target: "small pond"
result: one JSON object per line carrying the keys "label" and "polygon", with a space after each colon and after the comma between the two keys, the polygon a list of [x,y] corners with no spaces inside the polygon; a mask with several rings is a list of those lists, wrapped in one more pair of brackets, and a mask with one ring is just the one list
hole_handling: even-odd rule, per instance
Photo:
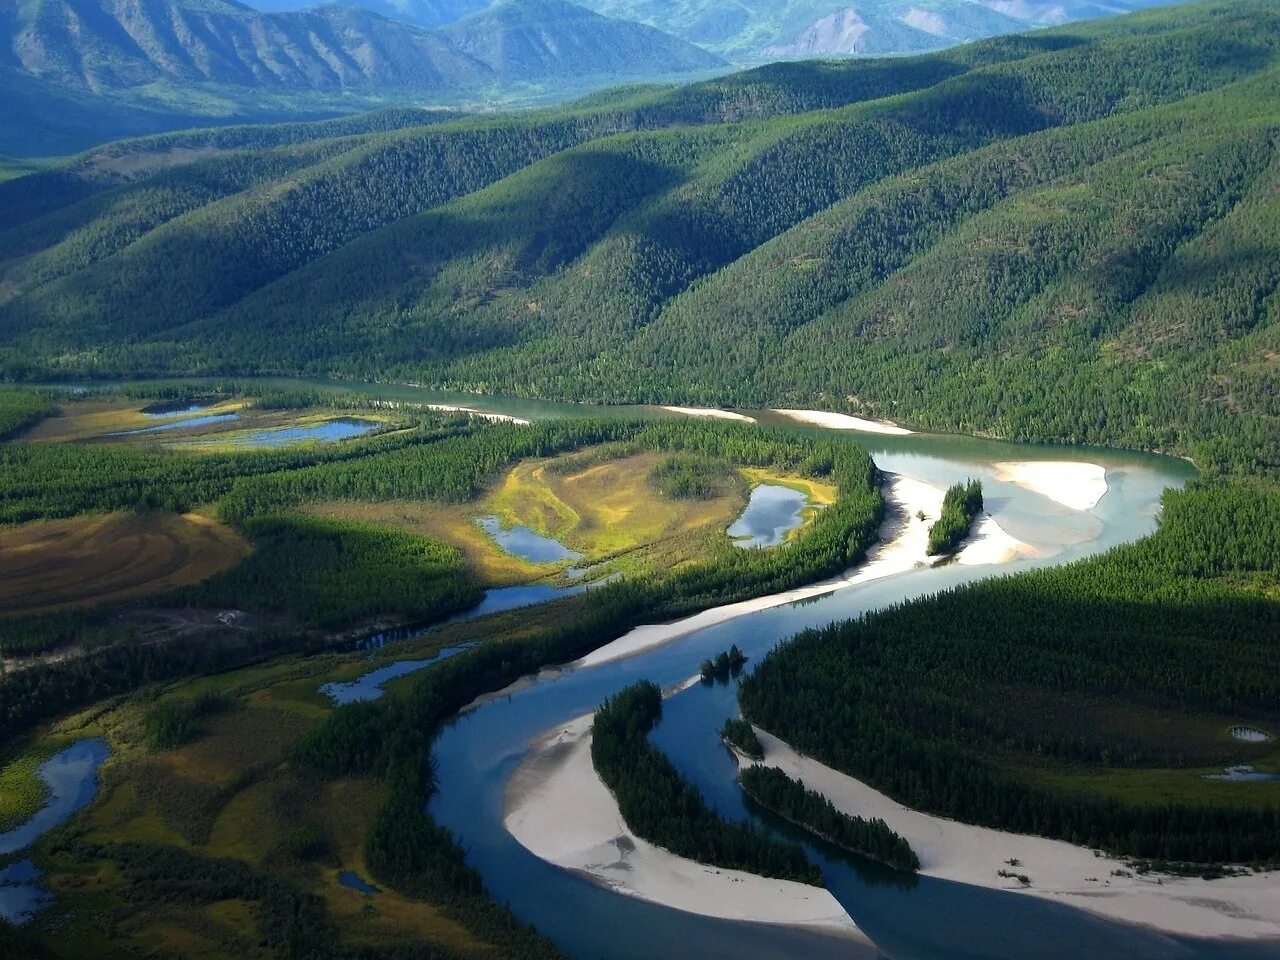
{"label": "small pond", "polygon": [[151,418],[169,418],[178,416],[195,414],[212,406],[210,401],[193,401],[181,400],[153,404],[140,411],[144,416]]}
{"label": "small pond", "polygon": [[44,876],[30,859],[18,861],[0,869],[0,920],[16,926],[22,925],[36,913],[50,905],[52,901],[52,895],[37,883]]}
{"label": "small pond", "polygon": [[342,418],[305,426],[268,428],[207,441],[213,443],[260,448],[276,448],[309,442],[326,443],[335,442],[370,433],[381,425],[378,421],[355,418]]}
{"label": "small pond", "polygon": [[554,538],[546,537],[525,526],[517,525],[504,529],[497,516],[483,516],[476,519],[477,524],[508,553],[535,564],[551,563],[579,559],[584,555],[570,549]]}
{"label": "small pond", "polygon": [[1269,741],[1271,738],[1269,734],[1257,728],[1240,725],[1231,727],[1229,732],[1232,737],[1237,740],[1250,743],[1263,743]]}
{"label": "small pond", "polygon": [[488,615],[540,604],[579,594],[606,581],[602,580],[590,584],[580,583],[569,586],[559,586],[548,584],[521,585],[488,590],[479,604],[450,618],[446,623],[453,623],[474,619]]}
{"label": "small pond", "polygon": [[733,538],[735,546],[746,548],[769,547],[782,543],[788,532],[799,527],[803,520],[803,512],[808,500],[804,493],[781,485],[761,484],[752,490],[749,501],[741,516],[728,529],[728,535]]}
{"label": "small pond", "polygon": [[94,738],[79,741],[53,755],[40,766],[39,775],[49,789],[49,796],[44,806],[25,823],[0,835],[0,857],[24,849],[49,830],[63,823],[91,801],[97,790],[96,773],[109,752],[104,741]]}
{"label": "small pond", "polygon": [[1223,773],[1206,775],[1205,779],[1233,782],[1265,782],[1280,781],[1280,774],[1274,774],[1258,772],[1252,765],[1238,765],[1226,768]]}
{"label": "small pond", "polygon": [[352,681],[326,683],[319,688],[319,692],[329,697],[337,706],[355,702],[375,700],[380,698],[384,692],[384,685],[395,678],[407,675],[448,659],[468,649],[471,645],[465,644],[440,650],[434,657],[423,659],[402,660],[374,670]]}

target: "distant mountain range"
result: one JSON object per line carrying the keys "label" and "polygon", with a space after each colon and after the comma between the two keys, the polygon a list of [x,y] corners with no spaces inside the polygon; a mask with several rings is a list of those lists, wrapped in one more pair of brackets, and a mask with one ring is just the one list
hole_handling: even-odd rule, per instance
{"label": "distant mountain range", "polygon": [[979,38],[1164,5],[1169,0],[582,0],[585,6],[612,17],[659,25],[666,31],[742,64],[782,58],[924,52]]}
{"label": "distant mountain range", "polygon": [[[66,149],[57,136],[59,118],[94,129],[87,141],[193,125],[206,117],[278,119],[287,116],[346,112],[392,101],[456,102],[466,98],[499,96],[512,85],[570,80],[567,93],[622,80],[646,79],[714,69],[724,63],[718,56],[648,25],[612,19],[561,0],[515,0],[457,19],[468,8],[455,0],[407,0],[403,4],[325,5],[269,14],[230,0],[0,0],[0,153],[41,153],[39,133],[47,129],[54,150]],[[408,15],[423,24],[452,16],[449,26],[435,30],[378,12]]]}
{"label": "distant mountain range", "polygon": [[[742,65],[783,58],[924,52],[985,37],[1163,5],[1169,0],[578,0],[582,5],[611,18],[648,24]],[[383,15],[428,27],[440,27],[488,9],[492,0],[342,0]],[[315,0],[247,0],[262,10],[300,10],[315,6]]]}

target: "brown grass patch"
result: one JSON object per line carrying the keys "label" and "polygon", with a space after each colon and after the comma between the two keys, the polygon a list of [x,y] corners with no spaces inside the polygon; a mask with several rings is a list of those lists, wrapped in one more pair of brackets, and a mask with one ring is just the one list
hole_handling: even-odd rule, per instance
{"label": "brown grass patch", "polygon": [[200,514],[119,513],[26,523],[0,532],[0,618],[29,616],[56,610],[138,598],[204,580],[239,564],[251,552],[248,543],[228,527]]}

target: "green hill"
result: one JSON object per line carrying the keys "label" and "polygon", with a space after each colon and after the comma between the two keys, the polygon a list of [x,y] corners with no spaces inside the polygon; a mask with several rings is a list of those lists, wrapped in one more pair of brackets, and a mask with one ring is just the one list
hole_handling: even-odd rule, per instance
{"label": "green hill", "polygon": [[159,151],[169,162],[124,181],[90,177],[90,159],[0,185],[0,361],[12,376],[270,372],[392,377],[477,389],[595,400],[820,406],[895,418],[925,428],[1174,449],[1225,468],[1280,468],[1279,336],[1274,304],[1279,277],[1280,12],[1272,3],[1246,1],[1172,8],[979,43],[913,59],[782,64],[680,88],[638,88],[539,113],[468,118],[357,133],[210,152],[134,143],[114,153],[145,170]]}

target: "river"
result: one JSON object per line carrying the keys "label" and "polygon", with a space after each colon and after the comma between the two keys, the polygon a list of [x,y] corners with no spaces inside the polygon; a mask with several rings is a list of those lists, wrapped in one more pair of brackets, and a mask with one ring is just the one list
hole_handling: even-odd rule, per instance
{"label": "river", "polygon": [[[957,436],[852,434],[848,436],[867,447],[881,468],[942,487],[975,476],[983,481],[987,508],[1010,535],[1037,549],[999,568],[951,564],[909,571],[792,604],[762,610],[692,633],[665,645],[590,667],[549,671],[507,696],[487,700],[449,724],[434,747],[440,790],[429,805],[432,815],[455,833],[495,898],[555,940],[574,960],[627,960],[656,957],[740,958],[846,958],[868,956],[863,945],[794,927],[712,919],[626,897],[536,858],[513,839],[503,825],[506,786],[532,740],[547,729],[590,711],[609,695],[641,677],[668,686],[695,674],[700,660],[735,643],[754,661],[801,628],[818,626],[979,578],[1081,559],[1149,533],[1157,522],[1161,492],[1195,476],[1190,464],[1171,458],[1122,451],[1009,443]],[[1275,946],[1185,940],[1118,923],[1036,897],[922,877],[914,885],[895,884],[884,870],[810,846],[830,890],[883,956],[899,960],[1035,960],[1064,957],[1127,960],[1275,956]],[[735,766],[715,735],[727,715],[736,714],[735,686],[695,686],[669,700],[653,739],[726,817],[754,819],[734,781]],[[610,408],[475,396],[400,386],[335,381],[275,381],[283,385],[354,391],[398,401],[455,405],[530,420],[577,415],[666,415],[649,408]],[[1107,492],[1092,509],[1077,511],[1008,481],[994,463],[1027,460],[1087,461],[1106,467]],[[769,411],[741,411],[766,424],[797,425]]]}

